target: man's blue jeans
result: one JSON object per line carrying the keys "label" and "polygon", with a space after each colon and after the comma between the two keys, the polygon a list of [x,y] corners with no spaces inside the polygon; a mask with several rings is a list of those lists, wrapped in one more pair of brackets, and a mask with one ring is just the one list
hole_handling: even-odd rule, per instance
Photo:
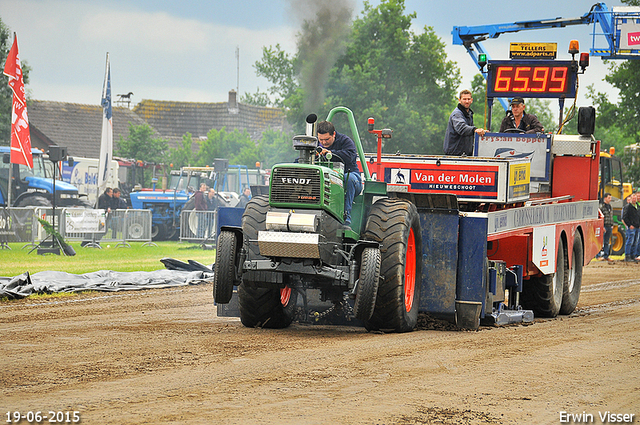
{"label": "man's blue jeans", "polygon": [[635,252],[637,245],[637,230],[639,230],[635,228],[633,229],[627,228],[626,231],[625,255],[626,258],[635,258]]}
{"label": "man's blue jeans", "polygon": [[359,172],[347,172],[345,195],[345,224],[351,224],[351,213],[353,201],[355,196],[359,194],[362,190],[362,182],[361,177]]}
{"label": "man's blue jeans", "polygon": [[604,259],[608,259],[610,254],[610,249],[611,245],[610,244],[612,232],[612,226],[605,226],[604,238],[603,257]]}

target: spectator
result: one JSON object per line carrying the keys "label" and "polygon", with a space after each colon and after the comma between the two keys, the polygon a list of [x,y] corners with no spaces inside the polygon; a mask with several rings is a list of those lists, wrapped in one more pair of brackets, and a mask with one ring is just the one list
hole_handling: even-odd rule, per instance
{"label": "spectator", "polygon": [[251,198],[251,189],[248,187],[243,188],[243,192],[240,197],[239,203],[238,203],[237,207],[244,208],[245,208],[247,204]]}
{"label": "spectator", "polygon": [[217,216],[217,211],[219,207],[224,205],[220,197],[217,193],[214,188],[210,188],[207,192],[206,200],[208,213],[207,214],[207,228],[205,232],[207,235],[215,237],[216,229],[215,225]]}
{"label": "spectator", "polygon": [[[208,189],[206,183],[200,183],[199,190],[194,194],[195,204],[195,211],[207,211],[208,209],[207,201],[205,197],[205,193]],[[198,213],[197,235],[195,235],[199,238],[203,238],[206,230],[207,225],[206,221],[206,213]]]}
{"label": "spectator", "polygon": [[640,192],[636,192],[635,195],[635,205],[638,216],[638,224],[636,233],[635,248],[635,260],[636,262],[640,262]]}
{"label": "spectator", "polygon": [[635,261],[635,257],[637,246],[637,230],[640,223],[640,218],[635,205],[636,199],[636,194],[631,194],[626,199],[626,204],[623,210],[623,214],[622,219],[626,227],[625,261]]}
{"label": "spectator", "polygon": [[115,188],[112,190],[113,208],[114,209],[127,209],[128,207],[126,200],[122,199],[121,196],[121,192],[119,188]]}
{"label": "spectator", "polygon": [[127,204],[125,200],[120,197],[121,193],[120,188],[113,188],[112,193],[112,206],[113,216],[111,222],[112,233],[112,237],[114,240],[117,236],[117,232],[122,231],[123,229],[123,220],[124,218],[121,214],[123,213],[117,213],[116,210],[120,210],[127,209]]}
{"label": "spectator", "polygon": [[112,200],[112,196],[113,192],[111,187],[107,187],[102,195],[99,196],[97,203],[97,208],[100,209],[104,209],[107,213],[111,211]]}
{"label": "spectator", "polygon": [[[113,194],[112,188],[107,187],[102,195],[98,199],[97,205],[98,209],[104,209],[106,214],[105,223],[105,235],[109,228],[113,228],[113,218],[111,212],[112,212],[113,198],[112,196]],[[100,240],[104,235],[99,233],[97,239]]]}
{"label": "spectator", "polygon": [[613,263],[613,260],[609,258],[610,252],[610,241],[612,233],[613,223],[613,216],[612,207],[610,204],[612,197],[610,193],[605,193],[603,199],[603,203],[601,206],[601,210],[604,216],[604,226],[605,230],[604,237],[604,245],[603,249],[602,258],[609,262],[609,263]]}

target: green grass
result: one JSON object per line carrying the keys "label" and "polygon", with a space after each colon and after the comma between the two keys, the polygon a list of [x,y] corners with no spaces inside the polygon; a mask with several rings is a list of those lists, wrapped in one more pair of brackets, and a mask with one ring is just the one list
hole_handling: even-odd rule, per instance
{"label": "green grass", "polygon": [[141,243],[131,243],[131,248],[120,247],[116,248],[114,242],[109,249],[106,243],[102,243],[103,249],[89,248],[80,247],[80,242],[72,242],[71,245],[76,252],[75,256],[54,255],[52,254],[38,255],[36,250],[30,253],[31,247],[22,248],[25,243],[9,243],[10,250],[6,249],[0,250],[0,276],[11,277],[28,272],[32,274],[46,270],[67,272],[75,274],[81,274],[103,270],[109,270],[125,272],[138,271],[152,271],[166,268],[159,260],[167,257],[182,261],[194,260],[208,266],[215,261],[215,250],[202,250],[198,244],[172,242],[158,242],[156,246],[145,246]]}

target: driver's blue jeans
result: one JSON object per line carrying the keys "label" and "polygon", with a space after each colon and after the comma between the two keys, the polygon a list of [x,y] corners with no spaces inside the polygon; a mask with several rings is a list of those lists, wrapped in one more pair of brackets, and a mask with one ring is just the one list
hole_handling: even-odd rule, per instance
{"label": "driver's blue jeans", "polygon": [[345,224],[351,224],[351,213],[354,197],[359,194],[362,190],[362,182],[361,177],[359,172],[347,172],[345,195]]}

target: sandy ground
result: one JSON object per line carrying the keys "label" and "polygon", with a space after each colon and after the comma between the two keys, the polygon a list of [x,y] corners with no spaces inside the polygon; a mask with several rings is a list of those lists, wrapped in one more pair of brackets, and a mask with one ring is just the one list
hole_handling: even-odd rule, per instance
{"label": "sandy ground", "polygon": [[567,423],[568,415],[588,415],[569,423],[607,423],[598,416],[609,412],[640,423],[640,265],[620,263],[612,265],[595,262],[585,268],[582,294],[575,314],[547,320],[536,319],[533,324],[502,327],[483,327],[477,332],[449,330],[420,330],[405,334],[369,333],[358,327],[296,325],[284,330],[247,329],[235,318],[216,317],[210,285],[110,294],[81,295],[73,298],[13,301],[0,303],[0,417],[3,422],[14,419],[13,412],[40,412],[48,418],[41,423],[59,422],[52,412],[76,412],[82,423],[91,424],[552,424]]}

